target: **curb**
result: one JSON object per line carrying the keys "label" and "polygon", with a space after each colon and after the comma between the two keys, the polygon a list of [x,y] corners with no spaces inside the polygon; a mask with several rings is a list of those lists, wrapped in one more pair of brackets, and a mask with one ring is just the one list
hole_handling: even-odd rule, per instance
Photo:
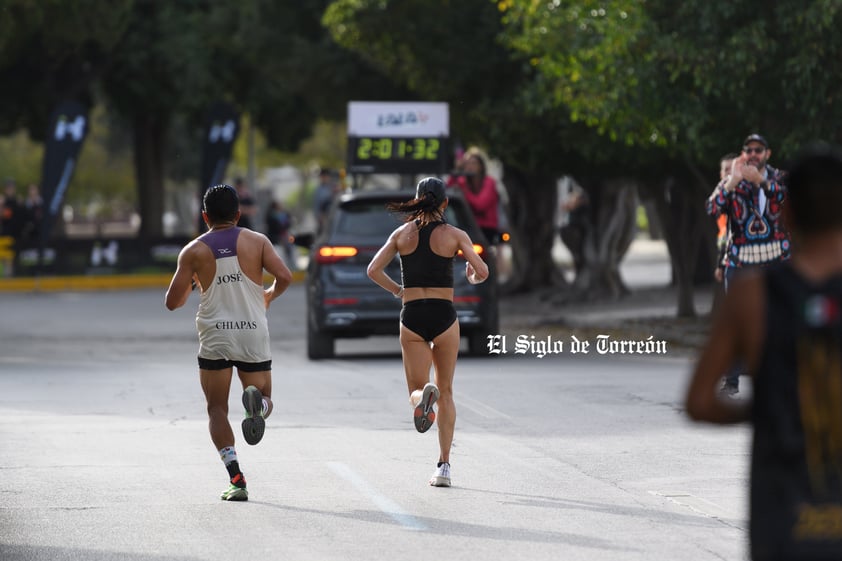
{"label": "curb", "polygon": [[[0,279],[0,293],[7,292],[45,292],[68,291],[123,290],[129,290],[153,288],[167,289],[173,274],[129,274],[125,275],[52,276]],[[302,271],[293,271],[293,283],[302,282],[306,277],[306,273]],[[266,282],[270,281],[272,277],[265,276]]]}

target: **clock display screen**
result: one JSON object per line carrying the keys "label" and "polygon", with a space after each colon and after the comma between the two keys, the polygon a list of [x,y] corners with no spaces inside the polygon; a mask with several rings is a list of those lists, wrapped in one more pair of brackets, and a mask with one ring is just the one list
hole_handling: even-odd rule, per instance
{"label": "clock display screen", "polygon": [[447,138],[398,137],[348,137],[349,171],[353,173],[445,173],[447,165]]}

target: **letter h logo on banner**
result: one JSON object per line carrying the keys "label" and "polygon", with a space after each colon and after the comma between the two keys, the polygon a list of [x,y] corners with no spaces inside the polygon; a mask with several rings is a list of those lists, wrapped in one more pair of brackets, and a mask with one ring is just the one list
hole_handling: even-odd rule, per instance
{"label": "letter h logo on banner", "polygon": [[[239,115],[233,106],[224,102],[216,102],[209,107],[206,119],[206,133],[204,137],[199,188],[199,200],[201,201],[205,192],[209,187],[221,183],[233,150],[233,146],[239,131]],[[198,218],[199,232],[206,231],[206,226],[200,214]]]}
{"label": "letter h logo on banner", "polygon": [[42,222],[41,241],[45,242],[49,238],[55,218],[60,211],[71,179],[77,163],[77,159],[88,130],[88,108],[76,101],[67,100],[59,103],[52,113],[45,142],[41,186],[46,208],[46,213]]}

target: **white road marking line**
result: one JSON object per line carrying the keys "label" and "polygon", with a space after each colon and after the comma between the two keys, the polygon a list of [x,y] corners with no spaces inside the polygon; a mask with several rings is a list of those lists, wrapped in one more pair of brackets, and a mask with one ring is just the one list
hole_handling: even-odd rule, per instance
{"label": "white road marking line", "polygon": [[340,462],[327,462],[328,467],[338,475],[349,482],[360,492],[373,502],[379,509],[388,515],[402,526],[409,529],[423,531],[428,529],[425,525],[404,510],[397,504],[390,499],[381,494],[375,489],[365,480],[344,463]]}
{"label": "white road marking line", "polygon": [[666,492],[650,491],[651,494],[662,497],[678,505],[689,509],[699,514],[726,522],[736,522],[735,526],[742,528],[743,526],[740,515],[730,511],[711,501],[688,493],[674,492]]}

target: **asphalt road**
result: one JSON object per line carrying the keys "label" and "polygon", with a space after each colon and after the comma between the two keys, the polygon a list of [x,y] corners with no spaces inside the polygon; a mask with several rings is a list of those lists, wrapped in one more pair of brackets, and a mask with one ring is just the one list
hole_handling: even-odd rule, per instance
{"label": "asphalt road", "polygon": [[[219,559],[362,560],[444,559],[615,560],[681,559],[685,561],[745,558],[748,428],[713,429],[690,425],[679,409],[690,366],[685,358],[667,355],[630,356],[572,353],[567,339],[562,354],[514,354],[515,333],[506,333],[510,352],[483,358],[459,359],[455,390],[459,415],[452,458],[454,487],[446,490],[427,486],[438,452],[435,428],[421,436],[413,429],[396,337],[340,342],[336,360],[309,362],[304,354],[304,288],[296,284],[269,311],[273,339],[275,411],[259,446],[237,445],[252,498],[246,503],[224,503],[218,497],[228,477],[211,443],[196,371],[195,295],[182,310],[167,312],[161,290],[88,293],[0,294],[0,560],[215,560]],[[232,423],[240,425],[239,388],[231,389]]]}

